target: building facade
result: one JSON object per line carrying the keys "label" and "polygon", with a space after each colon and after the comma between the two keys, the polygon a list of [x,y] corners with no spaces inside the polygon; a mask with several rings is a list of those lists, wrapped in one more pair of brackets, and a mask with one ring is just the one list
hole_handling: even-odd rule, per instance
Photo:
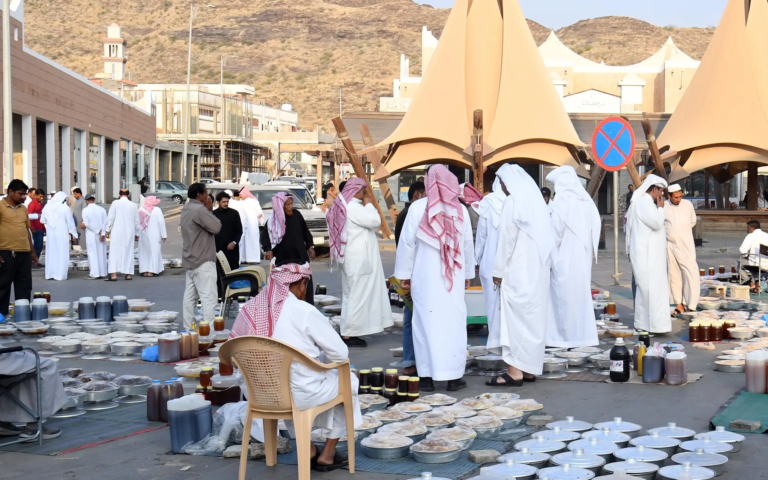
{"label": "building facade", "polygon": [[11,49],[13,125],[1,125],[13,130],[13,162],[4,160],[1,181],[4,188],[12,178],[20,178],[31,187],[38,187],[50,192],[62,190],[67,191],[74,186],[80,187],[84,193],[93,193],[101,203],[111,202],[117,196],[119,189],[134,182],[140,172],[147,170],[155,154],[155,119],[150,110],[141,108],[31,49],[24,44],[24,1],[12,1],[11,13]]}

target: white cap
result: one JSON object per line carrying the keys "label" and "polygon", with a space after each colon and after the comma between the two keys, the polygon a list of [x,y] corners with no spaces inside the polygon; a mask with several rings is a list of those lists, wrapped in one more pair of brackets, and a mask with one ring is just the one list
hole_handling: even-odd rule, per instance
{"label": "white cap", "polygon": [[678,184],[672,184],[674,185],[670,185],[667,190],[668,190],[669,193],[673,193],[681,190],[681,186]]}

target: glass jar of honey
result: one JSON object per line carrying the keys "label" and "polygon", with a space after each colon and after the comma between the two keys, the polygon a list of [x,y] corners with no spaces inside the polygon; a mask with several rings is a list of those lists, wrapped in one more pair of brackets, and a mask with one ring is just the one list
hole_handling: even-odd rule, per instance
{"label": "glass jar of honey", "polygon": [[706,272],[705,269],[700,269],[700,277],[704,277],[706,276]]}
{"label": "glass jar of honey", "polygon": [[370,394],[376,395],[383,396],[383,388],[381,387],[371,387],[370,390]]}
{"label": "glass jar of honey", "polygon": [[220,362],[219,365],[219,375],[222,376],[230,376],[234,374],[234,372],[233,365]]}
{"label": "glass jar of honey", "polygon": [[408,393],[411,394],[418,394],[419,392],[419,377],[409,377],[408,380]]}
{"label": "glass jar of honey", "polygon": [[40,292],[34,292],[33,297],[33,299],[43,298],[43,294]]}
{"label": "glass jar of honey", "polygon": [[211,380],[214,374],[212,367],[202,367],[200,374],[200,384],[204,387],[211,387]]}
{"label": "glass jar of honey", "polygon": [[43,292],[43,299],[44,297],[49,304],[51,301],[51,296],[50,292]]}
{"label": "glass jar of honey", "polygon": [[701,332],[701,328],[698,323],[694,322],[689,324],[689,342],[700,342]]}
{"label": "glass jar of honey", "polygon": [[716,321],[711,323],[710,330],[710,341],[723,341],[723,322],[719,321]]}
{"label": "glass jar of honey", "polygon": [[390,389],[397,390],[399,378],[398,373],[396,369],[387,369],[385,373],[385,388]]}
{"label": "glass jar of honey", "polygon": [[605,308],[605,314],[614,315],[616,314],[616,304],[611,302],[612,303],[608,303]]}
{"label": "glass jar of honey", "polygon": [[360,395],[365,394],[371,394],[371,387],[369,386],[364,386],[360,385],[358,390],[358,394]]}
{"label": "glass jar of honey", "polygon": [[369,387],[371,386],[370,381],[370,377],[371,371],[367,369],[363,370],[359,370],[359,384],[362,388],[364,386]]}
{"label": "glass jar of honey", "polygon": [[382,368],[372,368],[370,376],[370,383],[372,387],[377,388],[384,388],[384,372]]}
{"label": "glass jar of honey", "polygon": [[401,403],[408,402],[408,394],[405,392],[397,392],[397,396],[396,403]]}
{"label": "glass jar of honey", "polygon": [[730,328],[736,328],[737,324],[735,320],[726,320],[724,322],[723,335],[723,339],[730,339],[732,338],[729,332]]}
{"label": "glass jar of honey", "polygon": [[389,402],[388,406],[392,407],[396,404],[397,400],[397,394],[396,389],[385,389],[382,395],[385,399],[386,398]]}
{"label": "glass jar of honey", "polygon": [[198,326],[198,333],[200,336],[204,336],[206,337],[210,335],[210,326],[208,321],[201,321]]}
{"label": "glass jar of honey", "polygon": [[408,396],[408,401],[410,402],[414,402],[419,399],[419,393],[409,393]]}
{"label": "glass jar of honey", "polygon": [[225,322],[223,317],[215,317],[214,322],[214,330],[217,331],[223,331],[225,328]]}
{"label": "glass jar of honey", "polygon": [[700,322],[700,331],[699,342],[707,342],[711,341],[711,337],[710,332],[711,322]]}
{"label": "glass jar of honey", "polygon": [[408,393],[408,376],[401,376],[399,377],[398,378],[398,392]]}
{"label": "glass jar of honey", "polygon": [[713,267],[709,267],[709,276],[714,276],[715,274],[715,268]]}
{"label": "glass jar of honey", "polygon": [[719,268],[719,274],[725,274],[726,272],[725,267],[724,265],[720,265]]}
{"label": "glass jar of honey", "polygon": [[737,274],[738,273],[736,267],[736,265],[732,265],[731,269],[731,273],[733,274]]}

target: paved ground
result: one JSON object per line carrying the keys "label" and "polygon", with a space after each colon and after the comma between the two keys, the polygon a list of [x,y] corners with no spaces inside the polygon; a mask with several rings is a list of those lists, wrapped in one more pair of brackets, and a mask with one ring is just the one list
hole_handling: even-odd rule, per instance
{"label": "paved ground", "polygon": [[[713,372],[715,353],[689,348],[690,372],[705,374],[699,382],[683,387],[542,381],[513,390],[524,398],[534,398],[544,404],[547,412],[559,418],[569,415],[590,422],[605,421],[619,416],[648,428],[665,425],[669,420],[698,431],[706,431],[710,419],[723,404],[744,386],[744,375]],[[171,449],[167,430],[162,429],[74,453],[56,457],[0,452],[0,479],[34,478],[121,479],[194,479],[213,476],[220,479],[237,477],[237,460],[165,455]],[[181,270],[170,270],[157,279],[136,277],[130,282],[107,283],[82,281],[83,272],[77,272],[66,282],[45,281],[39,271],[35,273],[35,291],[51,291],[54,300],[75,300],[81,296],[113,295],[122,294],[132,298],[148,298],[156,303],[154,308],[180,311],[184,280]],[[613,286],[613,249],[611,236],[608,247],[610,251],[601,254],[593,275],[594,285],[610,291],[624,320],[629,323],[632,313],[629,267],[625,255],[620,255],[621,285]],[[743,449],[727,465],[723,480],[768,478],[768,462],[765,458],[768,439],[765,435],[750,435]],[[351,351],[352,363],[359,368],[387,365],[393,361],[389,349],[400,345],[399,332],[391,332],[367,338],[370,347]],[[101,361],[63,360],[61,366],[79,366],[89,371],[105,369],[118,373],[134,373],[167,380],[174,374],[171,367],[146,364],[125,364]],[[700,266],[732,265],[735,261],[742,233],[729,237],[711,238],[700,252]],[[263,462],[249,462],[247,478],[297,478],[295,466],[283,466],[267,469]],[[341,289],[338,271],[331,272],[326,258],[313,264],[316,282],[327,286],[329,294],[339,295]],[[460,393],[462,398],[487,391],[483,377],[466,377],[470,387]],[[164,247],[165,257],[180,256],[180,242],[173,234]],[[409,477],[358,472],[358,478],[377,480],[401,480]],[[391,273],[394,263],[394,251],[384,250],[382,254],[385,273]],[[317,475],[312,478],[340,480],[349,476],[343,471]],[[678,340],[682,322],[676,320],[674,333],[654,340]],[[470,336],[470,344],[483,344],[485,332]],[[168,221],[169,232],[177,232],[177,218]],[[623,235],[618,249],[623,252]],[[718,352],[727,348],[723,345],[718,345]],[[438,382],[438,390],[445,387]]]}

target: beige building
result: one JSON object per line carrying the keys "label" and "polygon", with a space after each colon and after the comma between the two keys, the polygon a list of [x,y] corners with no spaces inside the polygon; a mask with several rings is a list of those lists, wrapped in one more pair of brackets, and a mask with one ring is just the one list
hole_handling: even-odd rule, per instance
{"label": "beige building", "polygon": [[[12,1],[11,13],[11,44],[13,90],[13,125],[1,125],[13,129],[13,162],[3,162],[2,183],[4,188],[12,178],[20,178],[31,187],[43,188],[48,192],[61,190],[68,191],[73,185],[96,195],[99,202],[108,202],[115,198],[120,188],[134,183],[140,172],[147,171],[155,156],[155,120],[151,110],[140,108],[99,85],[28,48],[24,43],[24,1]],[[125,55],[118,50],[115,55]]]}
{"label": "beige building", "polygon": [[[611,114],[652,113],[672,113],[680,101],[700,63],[681,51],[670,37],[657,53],[637,64],[626,66],[611,66],[586,59],[566,46],[551,32],[548,38],[538,49],[550,74],[552,83],[560,96],[569,114]],[[393,96],[381,97],[379,111],[384,112],[406,112],[421,82],[421,77],[410,77],[410,60],[402,53],[399,78],[393,79]],[[422,73],[429,63],[439,40],[424,26],[422,32]]]}

